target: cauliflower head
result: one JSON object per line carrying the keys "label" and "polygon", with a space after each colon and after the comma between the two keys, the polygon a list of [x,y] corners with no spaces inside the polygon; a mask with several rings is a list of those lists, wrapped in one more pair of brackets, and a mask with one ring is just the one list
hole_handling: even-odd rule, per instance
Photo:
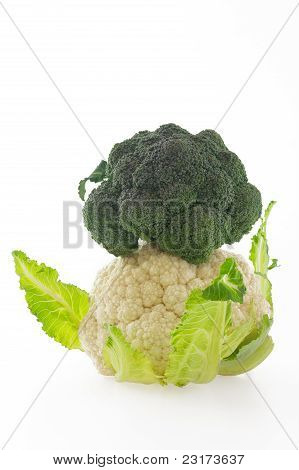
{"label": "cauliflower head", "polygon": [[191,264],[180,258],[161,251],[150,245],[145,245],[135,253],[130,256],[117,258],[98,273],[91,295],[90,309],[79,330],[79,337],[82,346],[92,359],[100,373],[107,375],[114,375],[114,371],[106,365],[102,352],[108,335],[106,325],[111,324],[116,325],[134,348],[142,352],[151,362],[156,374],[163,375],[166,368],[171,347],[170,339],[171,333],[179,323],[185,308],[185,302],[190,292],[195,288],[205,289],[219,273],[219,268],[228,257],[233,257],[236,261],[246,287],[246,293],[243,304],[232,303],[232,325],[237,326],[243,324],[254,311],[258,321],[265,315],[270,315],[271,307],[261,292],[258,276],[254,272],[251,265],[240,255],[220,249],[213,252],[208,261],[199,265]]}

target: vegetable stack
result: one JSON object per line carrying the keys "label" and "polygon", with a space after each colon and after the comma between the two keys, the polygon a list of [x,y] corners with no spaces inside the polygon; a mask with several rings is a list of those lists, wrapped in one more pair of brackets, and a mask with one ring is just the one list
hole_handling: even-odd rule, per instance
{"label": "vegetable stack", "polygon": [[66,347],[81,349],[89,354],[101,374],[114,376],[118,380],[148,384],[155,383],[183,386],[189,383],[207,383],[217,375],[236,375],[244,373],[260,364],[273,350],[273,342],[269,334],[273,319],[272,287],[267,272],[277,265],[277,259],[270,260],[266,235],[267,221],[274,202],[270,203],[263,216],[257,234],[253,236],[249,263],[241,256],[222,249],[222,244],[231,244],[240,240],[261,216],[262,206],[260,191],[248,181],[245,169],[238,156],[229,150],[215,131],[206,130],[194,135],[173,124],[167,124],[153,132],[143,131],[113,147],[107,162],[102,161],[90,176],[79,183],[79,195],[84,200],[87,180],[99,184],[90,194],[83,208],[84,222],[94,240],[116,256],[115,260],[99,272],[90,295],[71,284],[65,284],[59,280],[57,271],[30,259],[21,251],[14,251],[16,271],[20,278],[20,287],[25,290],[28,307],[42,324],[45,332]]}

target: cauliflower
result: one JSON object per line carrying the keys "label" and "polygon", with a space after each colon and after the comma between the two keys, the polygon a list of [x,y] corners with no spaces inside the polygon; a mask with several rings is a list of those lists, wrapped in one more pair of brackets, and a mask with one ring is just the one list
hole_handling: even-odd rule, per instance
{"label": "cauliflower", "polygon": [[241,273],[246,287],[243,303],[232,302],[231,319],[233,328],[240,326],[250,319],[254,310],[257,323],[266,315],[270,316],[271,308],[269,303],[262,294],[260,287],[260,279],[254,272],[251,265],[241,256],[221,249],[214,251],[206,263],[195,265],[175,256],[162,252],[150,245],[144,245],[138,252],[126,257],[117,258],[98,273],[90,298],[90,309],[79,330],[79,337],[82,346],[92,359],[100,373],[107,375],[114,375],[114,370],[107,365],[102,353],[108,337],[107,324],[116,325],[133,348],[143,353],[151,362],[155,373],[161,377],[165,372],[171,349],[171,334],[178,325],[185,310],[185,303],[191,291],[196,288],[203,290],[218,276],[220,267],[227,258],[234,258]]}
{"label": "cauliflower", "polygon": [[85,350],[92,359],[100,373],[115,376],[116,380],[148,384],[156,383],[183,386],[189,383],[208,383],[217,375],[239,375],[257,366],[269,356],[274,345],[269,332],[273,322],[272,286],[267,273],[278,264],[276,259],[270,260],[266,235],[267,218],[275,202],[271,202],[266,211],[257,234],[253,236],[250,254],[251,265],[242,256],[220,249],[215,250],[206,262],[198,265],[192,264],[183,259],[162,251],[150,243],[142,246],[130,256],[120,257],[99,272],[90,295],[72,284],[63,283],[55,269],[29,258],[21,251],[13,251],[16,272],[20,278],[20,288],[25,290],[28,307],[48,335],[69,349]]}

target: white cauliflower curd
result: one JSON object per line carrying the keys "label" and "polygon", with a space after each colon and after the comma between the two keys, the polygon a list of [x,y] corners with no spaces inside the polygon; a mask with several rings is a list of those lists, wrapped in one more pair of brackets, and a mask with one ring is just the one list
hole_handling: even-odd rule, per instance
{"label": "white cauliflower curd", "polygon": [[242,304],[232,303],[232,324],[236,326],[246,322],[253,310],[259,321],[263,315],[270,315],[270,306],[260,291],[259,279],[248,262],[242,256],[220,249],[214,251],[207,262],[197,265],[191,264],[182,259],[160,251],[149,245],[145,245],[136,253],[130,256],[117,258],[98,273],[91,295],[91,302],[89,312],[79,328],[79,336],[82,347],[91,357],[99,371],[105,375],[114,375],[114,371],[107,366],[102,356],[102,351],[108,335],[106,325],[111,324],[116,325],[122,332],[127,341],[151,360],[155,373],[162,376],[165,371],[170,351],[170,335],[178,324],[184,312],[185,302],[191,290],[195,288],[205,289],[219,273],[219,268],[226,258],[231,257],[235,258],[246,287],[246,293]]}

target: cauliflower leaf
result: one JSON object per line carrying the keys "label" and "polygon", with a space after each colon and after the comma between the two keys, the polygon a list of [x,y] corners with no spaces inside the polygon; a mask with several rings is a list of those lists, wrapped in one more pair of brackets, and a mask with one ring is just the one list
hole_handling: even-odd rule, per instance
{"label": "cauliflower leaf", "polygon": [[[246,372],[254,368],[265,360],[273,350],[274,344],[272,339],[268,334],[273,323],[273,314],[272,285],[267,276],[269,270],[278,266],[277,258],[270,260],[268,243],[267,238],[267,224],[268,218],[272,209],[276,201],[271,201],[266,210],[257,234],[253,236],[250,254],[250,260],[252,261],[256,275],[259,276],[261,293],[271,306],[271,318],[267,315],[263,315],[260,323],[254,326],[242,340],[234,351],[230,355],[228,350],[224,345],[222,354],[223,360],[221,361],[219,373],[222,375],[238,375]],[[241,335],[246,332],[246,324],[243,325],[231,332],[231,339],[234,335],[238,335],[238,328]],[[235,346],[234,341],[230,341],[230,346]]]}
{"label": "cauliflower leaf", "polygon": [[240,303],[243,303],[243,297],[246,292],[246,288],[244,284],[242,275],[238,268],[235,258],[231,257],[232,258],[227,258],[220,268],[220,274],[202,293],[203,298],[210,300],[229,300]]}
{"label": "cauliflower leaf", "polygon": [[140,383],[146,384],[159,383],[161,382],[158,376],[154,373],[151,361],[140,351],[134,349],[124,336],[120,329],[114,325],[107,325],[109,335],[103,350],[103,356],[107,366],[112,368],[115,372],[115,379],[121,382],[124,381]]}
{"label": "cauliflower leaf", "polygon": [[256,367],[266,359],[272,351],[274,346],[273,340],[268,334],[272,324],[272,320],[266,315],[264,315],[259,326],[253,329],[251,333],[246,337],[232,354],[221,362],[219,372],[220,375],[238,375],[246,372]]}
{"label": "cauliflower leaf", "polygon": [[190,294],[186,303],[186,312],[183,316],[181,322],[172,334],[172,338],[171,342],[173,350],[169,356],[169,362],[165,374],[167,382],[179,386],[183,386],[190,382],[199,383],[205,383],[211,381],[217,375],[219,364],[221,357],[221,350],[222,342],[228,309],[228,302],[224,301],[211,301],[203,299],[201,289],[194,289]]}
{"label": "cauliflower leaf", "polygon": [[253,327],[253,322],[248,322],[245,327],[227,335],[226,331],[231,328],[231,301],[243,302],[243,296],[246,291],[242,274],[239,270],[234,258],[227,258],[220,267],[219,275],[205,290],[194,289],[190,294],[186,302],[186,310],[179,325],[174,331],[171,339],[172,351],[169,356],[169,362],[165,374],[167,382],[182,386],[190,382],[199,383],[205,383],[211,381],[217,375],[221,358],[231,354]]}
{"label": "cauliflower leaf", "polygon": [[267,276],[268,271],[278,266],[278,260],[274,259],[270,260],[269,253],[267,238],[267,226],[268,218],[273,207],[276,203],[275,201],[271,201],[265,211],[263,219],[257,234],[253,236],[252,240],[252,244],[249,257],[253,264],[255,272],[259,277],[260,281],[260,285],[261,291],[264,297],[269,303],[273,310],[272,291],[272,285],[270,281]]}
{"label": "cauliflower leaf", "polygon": [[43,330],[51,337],[64,346],[70,349],[82,349],[78,335],[79,326],[81,321],[86,314],[89,308],[89,296],[86,292],[71,284],[65,284],[58,279],[58,272],[54,269],[45,265],[44,263],[38,264],[35,260],[29,259],[23,251],[13,251],[13,255],[15,263],[15,269],[20,278],[20,288],[26,291],[25,297],[29,308],[32,314],[36,316],[37,320],[42,323]]}
{"label": "cauliflower leaf", "polygon": [[234,328],[229,328],[229,331],[225,333],[221,354],[221,358],[225,358],[231,355],[237,348],[240,344],[249,334],[255,326],[255,322],[253,318],[250,318],[249,320]]}

